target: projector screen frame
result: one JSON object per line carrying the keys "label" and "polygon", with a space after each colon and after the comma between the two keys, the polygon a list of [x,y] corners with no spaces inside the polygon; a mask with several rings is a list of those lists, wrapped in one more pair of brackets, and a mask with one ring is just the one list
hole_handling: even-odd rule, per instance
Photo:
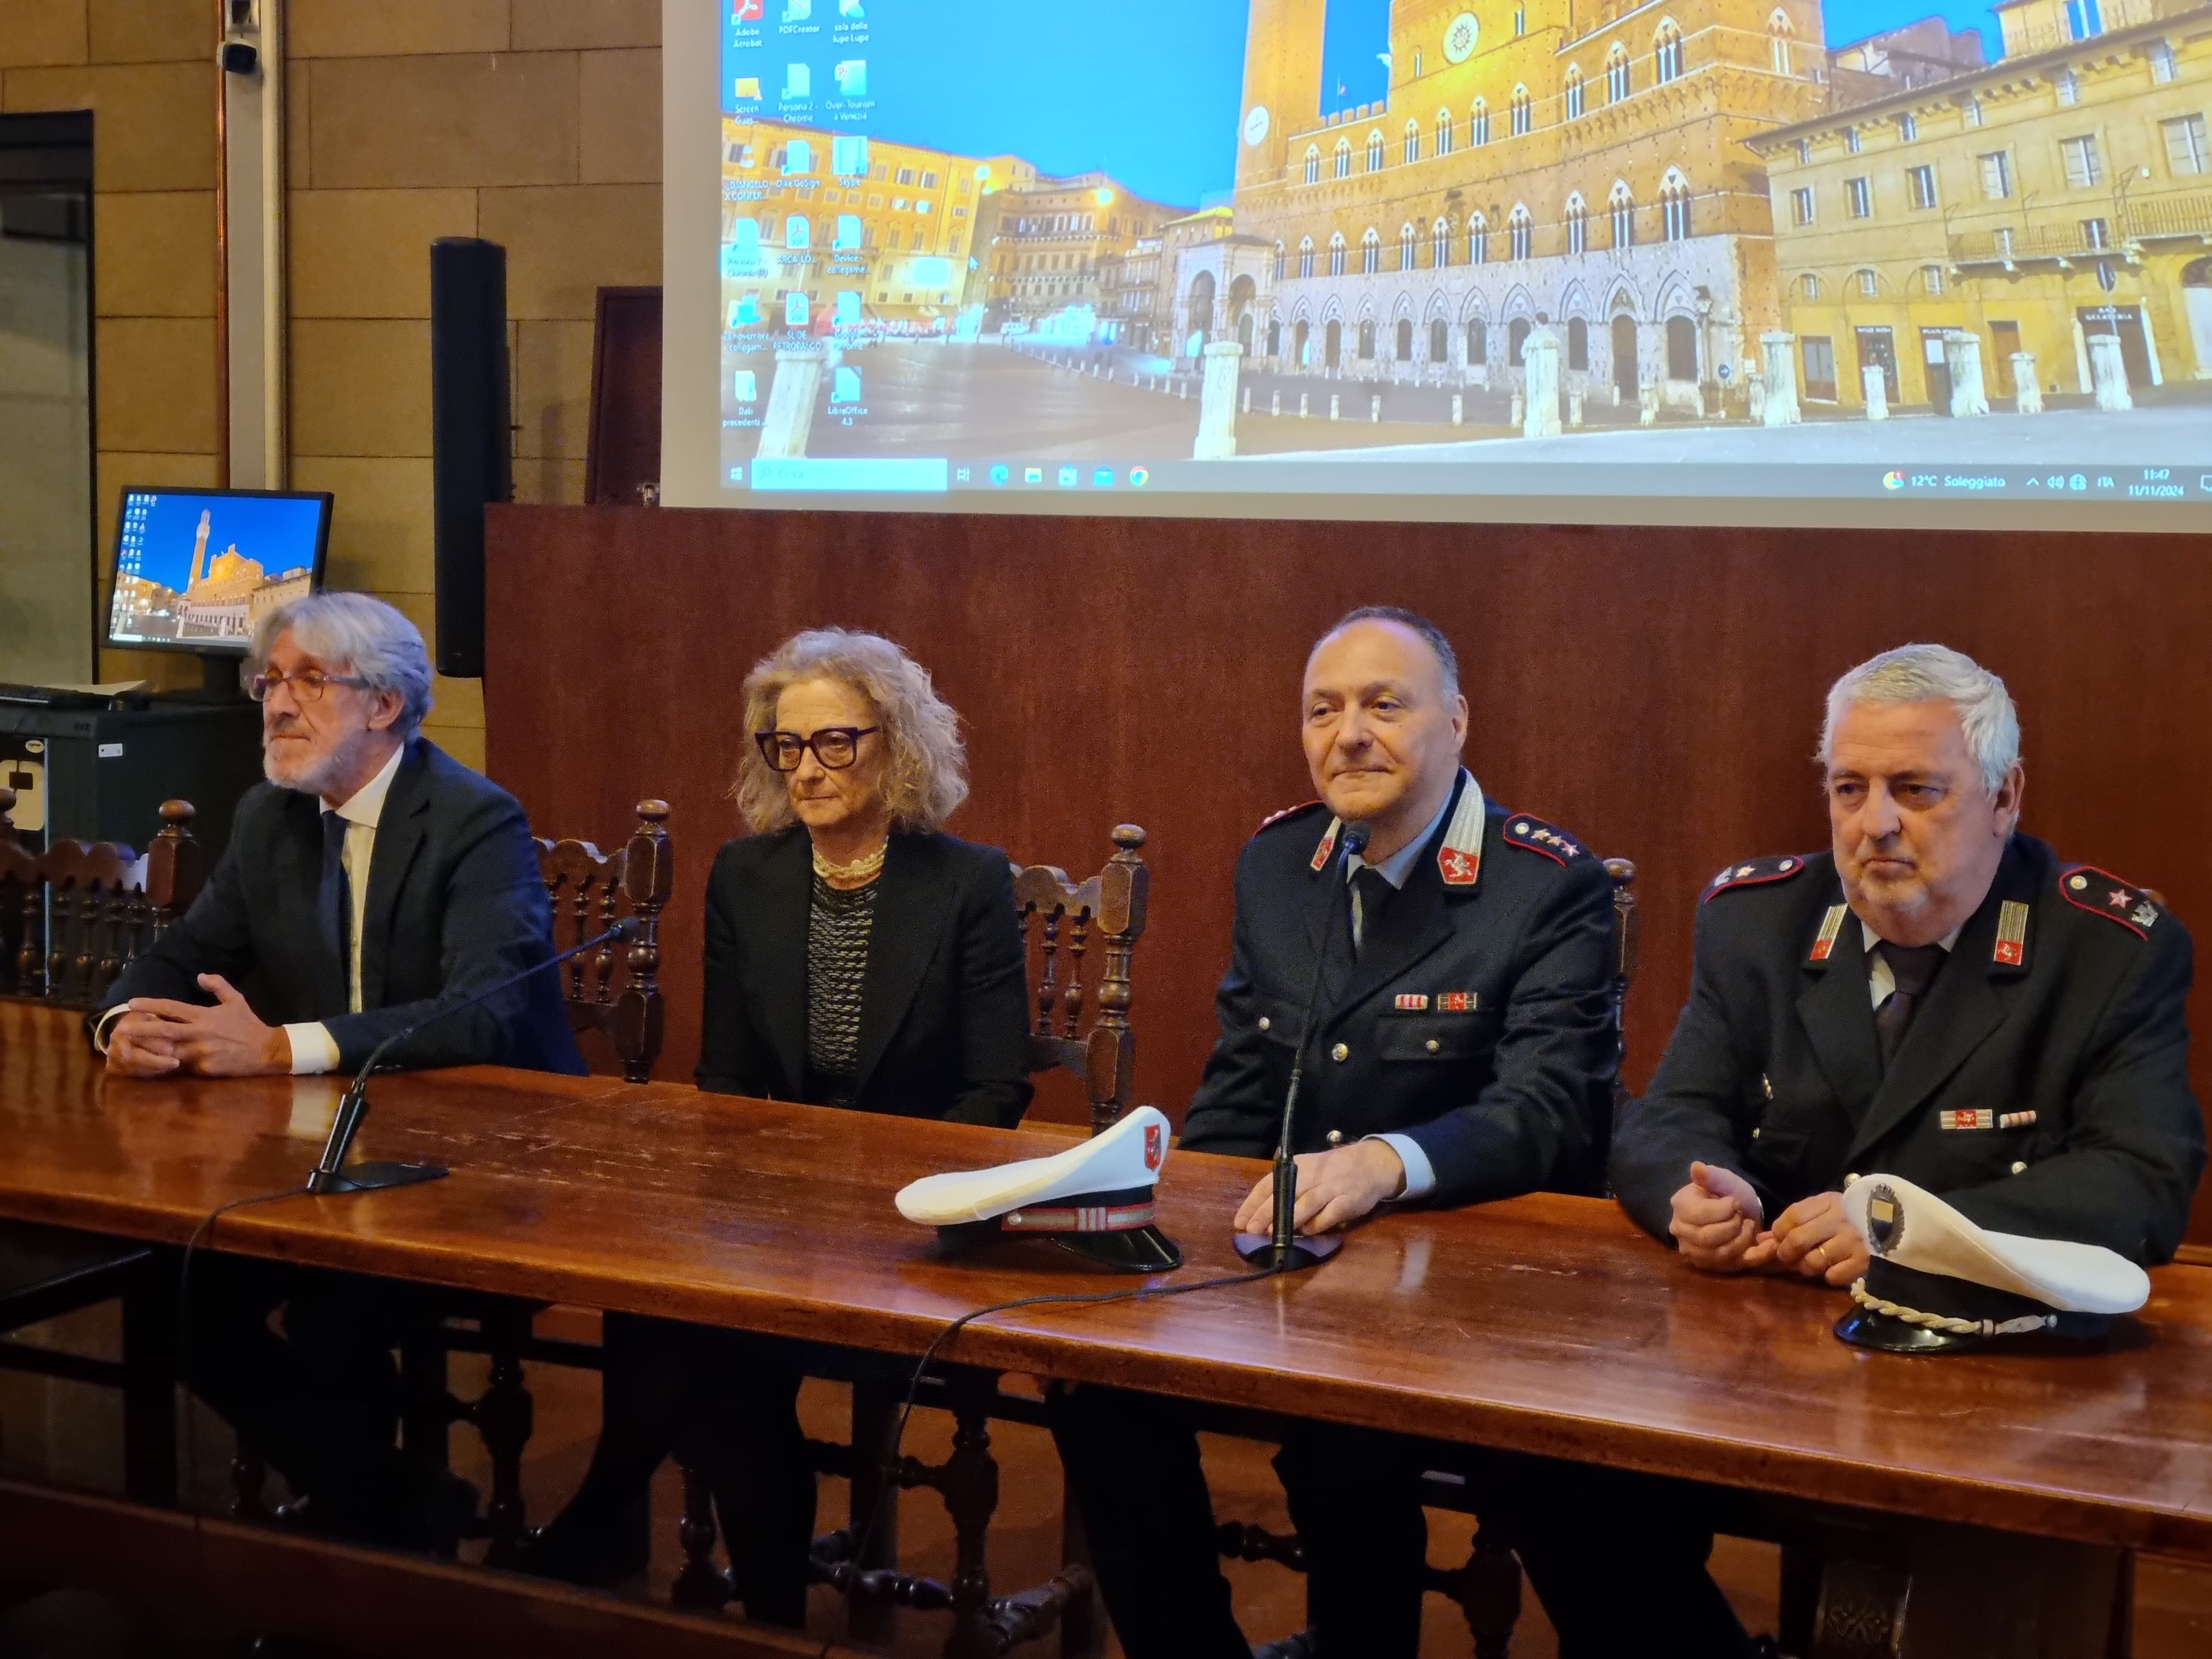
{"label": "projector screen frame", "polygon": [[[1555,494],[1286,492],[1261,472],[1252,490],[1234,492],[1026,488],[917,492],[725,489],[721,480],[719,246],[720,182],[719,148],[699,137],[720,130],[720,13],[728,0],[663,0],[663,354],[660,503],[672,507],[781,510],[1376,522],[1603,525],[1797,528],[1814,521],[1832,528],[2197,533],[2212,532],[2212,490],[2200,489],[2178,505],[2137,503],[2112,495],[1996,498],[1978,495],[1866,497]],[[2192,489],[2198,469],[2191,466],[2179,482]]]}

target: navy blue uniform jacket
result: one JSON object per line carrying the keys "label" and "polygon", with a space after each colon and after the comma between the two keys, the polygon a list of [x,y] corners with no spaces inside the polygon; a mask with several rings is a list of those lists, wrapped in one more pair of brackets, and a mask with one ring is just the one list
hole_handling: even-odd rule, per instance
{"label": "navy blue uniform jacket", "polygon": [[2191,941],[2179,922],[2137,889],[2088,866],[2065,867],[2043,842],[2015,834],[1983,904],[1964,926],[1886,1075],[1879,1058],[1861,924],[1845,909],[1824,950],[1824,922],[1844,899],[1832,854],[1762,860],[1724,872],[1699,908],[1691,995],[1647,1094],[1622,1117],[1611,1173],[1620,1199],[1643,1225],[1665,1237],[1673,1193],[1687,1182],[1692,1159],[1728,1166],[1753,1182],[1771,1218],[1784,1206],[1874,1172],[1893,1174],[1941,1194],[1978,1224],[1993,1230],[2103,1245],[2145,1265],[2166,1261],[2182,1239],[2205,1156],[2204,1128],[2188,1079],[2185,1000],[2191,978]]}
{"label": "navy blue uniform jacket", "polygon": [[[348,969],[322,944],[316,915],[323,847],[319,800],[264,781],[240,799],[228,844],[189,912],[116,981],[103,1007],[140,995],[207,1004],[196,976],[216,973],[238,987],[266,1024],[324,1023],[338,1046],[340,1070],[356,1071],[383,1039],[506,975],[552,955],[550,913],[526,818],[514,797],[418,736],[409,741],[387,794],[374,844],[361,945],[363,1012],[349,1013]],[[487,1063],[575,1074],[584,1071],[553,970],[538,975],[477,1008],[444,1018],[400,1046],[392,1060],[410,1068]]]}
{"label": "navy blue uniform jacket", "polygon": [[[1617,1042],[1610,1012],[1612,883],[1599,859],[1542,821],[1486,806],[1474,866],[1450,848],[1455,805],[1366,936],[1346,988],[1322,1009],[1306,1060],[1294,1138],[1296,1151],[1322,1150],[1333,1130],[1347,1140],[1380,1133],[1404,1132],[1421,1147],[1434,1169],[1433,1203],[1458,1206],[1540,1189],[1600,1191],[1610,1126]],[[1247,843],[1237,867],[1232,964],[1217,992],[1219,1036],[1190,1108],[1181,1144],[1195,1151],[1272,1156],[1322,927],[1343,925],[1343,868],[1333,858],[1313,868],[1329,817],[1318,804],[1273,819]]]}

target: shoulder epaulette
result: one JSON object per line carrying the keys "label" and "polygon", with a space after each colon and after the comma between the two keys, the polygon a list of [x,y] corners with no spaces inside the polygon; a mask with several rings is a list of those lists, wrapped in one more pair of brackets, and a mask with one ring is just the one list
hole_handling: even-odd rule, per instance
{"label": "shoulder epaulette", "polygon": [[1788,879],[1800,873],[1808,864],[1804,855],[1782,855],[1744,861],[1725,867],[1709,883],[1699,901],[1702,904],[1723,891]]}
{"label": "shoulder epaulette", "polygon": [[1255,830],[1255,835],[1275,824],[1295,817],[1323,805],[1323,802],[1317,799],[1276,811],[1262,820]]}
{"label": "shoulder epaulette", "polygon": [[1505,844],[1539,853],[1564,866],[1573,858],[1591,856],[1584,845],[1557,827],[1528,813],[1508,813],[1503,830]]}
{"label": "shoulder epaulette", "polygon": [[2059,893],[2075,907],[2101,916],[2145,939],[2163,912],[2148,892],[2094,866],[2078,865],[2062,872],[2058,882]]}

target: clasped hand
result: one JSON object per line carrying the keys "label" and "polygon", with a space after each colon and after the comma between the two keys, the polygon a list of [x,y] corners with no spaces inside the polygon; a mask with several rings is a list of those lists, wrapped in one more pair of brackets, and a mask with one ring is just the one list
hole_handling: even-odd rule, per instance
{"label": "clasped hand", "polygon": [[108,1070],[122,1075],[148,1079],[181,1072],[204,1076],[246,1076],[290,1072],[291,1048],[283,1029],[263,1024],[240,993],[219,975],[199,975],[199,986],[217,1000],[211,1006],[155,998],[133,998],[109,1030],[106,1060]]}
{"label": "clasped hand", "polygon": [[1841,1193],[1821,1193],[1788,1206],[1770,1228],[1763,1226],[1763,1206],[1754,1188],[1741,1174],[1720,1166],[1692,1163],[1691,1182],[1673,1194],[1670,1230],[1685,1260],[1702,1270],[1718,1273],[1769,1271],[1792,1273],[1841,1288],[1864,1274],[1870,1257],[1865,1243],[1843,1210]]}
{"label": "clasped hand", "polygon": [[[1380,1139],[1364,1139],[1322,1152],[1296,1155],[1297,1188],[1294,1217],[1297,1233],[1316,1236],[1349,1224],[1400,1193],[1405,1182],[1405,1165],[1395,1151]],[[1270,1233],[1273,1227],[1273,1173],[1253,1188],[1237,1212],[1233,1228],[1240,1233]]]}

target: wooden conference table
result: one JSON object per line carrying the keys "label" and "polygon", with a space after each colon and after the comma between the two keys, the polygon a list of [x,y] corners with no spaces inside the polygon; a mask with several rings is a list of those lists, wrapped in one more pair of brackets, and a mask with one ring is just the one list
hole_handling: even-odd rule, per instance
{"label": "wooden conference table", "polygon": [[[2154,1273],[2152,1302],[2102,1352],[1900,1357],[1847,1347],[1830,1334],[1842,1297],[1796,1281],[1694,1274],[1604,1201],[1540,1195],[1462,1211],[1390,1214],[1355,1231],[1335,1261],[1303,1274],[1143,1303],[1030,1308],[969,1325],[944,1352],[947,1360],[1558,1456],[2003,1534],[2014,1573],[2042,1559],[2026,1540],[2212,1559],[2212,1269],[2173,1267]],[[1126,1285],[1042,1248],[1021,1267],[951,1260],[894,1209],[892,1194],[915,1176],[1060,1149],[1064,1137],[906,1121],[702,1094],[688,1086],[474,1068],[379,1079],[356,1156],[442,1161],[451,1178],[375,1194],[284,1200],[223,1217],[213,1248],[416,1281],[678,1318],[913,1357],[963,1312],[1023,1295]],[[216,1205],[300,1184],[319,1148],[343,1085],[337,1078],[137,1082],[107,1078],[85,1048],[73,1016],[0,1003],[0,1215],[180,1245]],[[1160,1185],[1161,1224],[1188,1258],[1171,1281],[1239,1271],[1224,1222],[1263,1165],[1178,1152]]]}

